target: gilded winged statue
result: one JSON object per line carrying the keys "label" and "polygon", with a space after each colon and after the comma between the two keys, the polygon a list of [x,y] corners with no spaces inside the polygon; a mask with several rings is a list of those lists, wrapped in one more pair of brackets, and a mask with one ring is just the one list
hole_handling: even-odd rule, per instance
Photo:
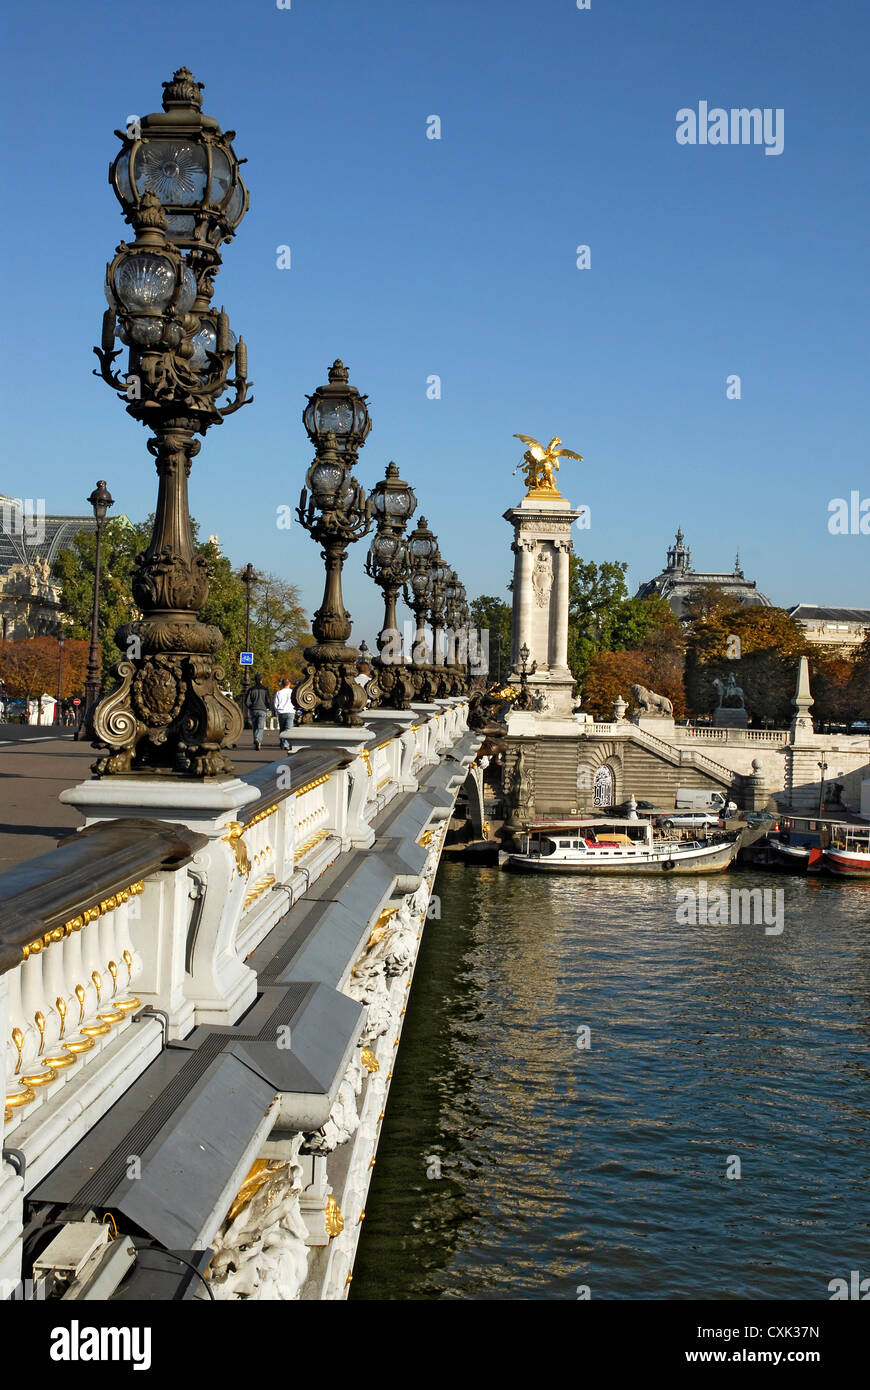
{"label": "gilded winged statue", "polygon": [[572,450],[560,447],[562,441],[558,436],[554,436],[546,447],[534,438],[521,434],[513,435],[529,446],[524,454],[521,462],[514,470],[514,475],[518,468],[522,467],[527,487],[527,492],[540,491],[559,494],[554,477],[559,468],[559,458],[567,457],[582,461],[582,456]]}

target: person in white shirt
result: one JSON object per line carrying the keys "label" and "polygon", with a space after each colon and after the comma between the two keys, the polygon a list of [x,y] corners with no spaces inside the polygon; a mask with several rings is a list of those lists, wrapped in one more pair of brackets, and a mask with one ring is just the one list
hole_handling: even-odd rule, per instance
{"label": "person in white shirt", "polygon": [[281,748],[285,751],[289,751],[291,744],[287,733],[294,725],[294,708],[292,702],[292,688],[289,679],[283,678],[273,700],[273,709],[279,723],[279,736]]}

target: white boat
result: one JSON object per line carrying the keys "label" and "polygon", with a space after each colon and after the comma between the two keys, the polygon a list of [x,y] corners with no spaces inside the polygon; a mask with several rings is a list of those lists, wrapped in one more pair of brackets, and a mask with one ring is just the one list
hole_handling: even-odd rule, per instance
{"label": "white boat", "polygon": [[839,826],[835,837],[824,852],[824,863],[828,871],[838,876],[854,878],[870,877],[870,827],[849,827]]}
{"label": "white boat", "polygon": [[655,838],[650,822],[633,819],[581,818],[533,821],[522,837],[520,851],[508,853],[505,868],[535,872],[590,873],[665,873],[677,875],[706,873],[727,868],[735,857],[739,844],[739,832],[722,835],[713,840],[688,840]]}

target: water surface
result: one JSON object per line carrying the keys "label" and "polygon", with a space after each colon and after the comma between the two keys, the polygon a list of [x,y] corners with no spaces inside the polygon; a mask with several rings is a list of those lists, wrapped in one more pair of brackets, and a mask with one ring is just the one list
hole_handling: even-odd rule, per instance
{"label": "water surface", "polygon": [[[870,1093],[870,885],[736,871],[709,877],[708,887],[780,889],[785,930],[769,935],[762,925],[693,925],[676,921],[676,892],[694,881],[524,876],[445,863],[436,881],[443,916],[426,925],[359,1248],[353,1298],[574,1299],[585,1285],[593,1298],[829,1298],[828,1281],[856,1269],[870,1275],[870,1210],[867,1173]],[[590,1029],[589,1050],[579,1050],[580,1028]]]}

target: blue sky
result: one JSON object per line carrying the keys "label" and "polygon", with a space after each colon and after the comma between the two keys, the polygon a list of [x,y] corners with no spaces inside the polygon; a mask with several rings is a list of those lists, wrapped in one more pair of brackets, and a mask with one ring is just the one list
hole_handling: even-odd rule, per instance
{"label": "blue sky", "polygon": [[[154,0],[145,8],[49,2],[16,8],[5,26],[8,195],[4,204],[6,346],[3,385],[8,442],[0,492],[44,497],[49,511],[78,511],[98,477],[106,477],[120,510],[138,519],[153,508],[157,483],[143,433],[92,370],[102,320],[104,267],[126,229],[105,175],[126,116],[160,109],[161,82],[183,63],[205,84],[205,109],[236,134],[252,207],[225,253],[216,296],[247,340],[255,401],[209,434],[191,473],[191,511],[239,566],[250,560],[300,584],[309,612],[321,598],[319,551],[300,528],[277,529],[276,508],[296,501],[311,456],[300,409],[337,355],[369,398],[374,425],[357,472],[370,487],[394,457],[471,594],[504,591],[511,572],[510,531],[501,514],[521,498],[516,431],[547,439],[556,432],[585,459],[562,466],[563,492],[591,508],[592,528],[574,536],[583,558],[628,560],[631,588],[660,570],[676,526],[682,524],[697,568],[730,569],[738,547],[744,569],[774,601],[870,605],[870,536],[829,535],[829,499],[870,492],[867,464],[867,9],[851,0],[738,0],[726,6],[687,0],[593,0],[588,12],[571,0],[440,0],[293,0],[289,10],[263,0],[238,5]],[[759,146],[678,146],[675,113],[699,105],[784,109],[784,152],[771,157]],[[372,643],[380,612],[377,593],[361,573],[366,541],[349,553],[345,595],[360,637]],[[726,400],[726,377],[740,374],[741,400]],[[591,247],[591,269],[576,269],[577,245]],[[426,139],[427,116],[441,118],[442,139]],[[291,246],[292,269],[276,268],[277,247]],[[427,377],[441,377],[442,399],[426,399]]]}

